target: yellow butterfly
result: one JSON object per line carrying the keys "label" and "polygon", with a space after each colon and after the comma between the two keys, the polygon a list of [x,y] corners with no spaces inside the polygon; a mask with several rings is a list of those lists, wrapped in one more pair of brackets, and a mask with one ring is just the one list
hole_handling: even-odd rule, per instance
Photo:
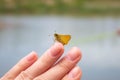
{"label": "yellow butterfly", "polygon": [[56,41],[58,41],[64,45],[68,44],[69,40],[71,39],[71,35],[59,34],[55,33],[54,36]]}

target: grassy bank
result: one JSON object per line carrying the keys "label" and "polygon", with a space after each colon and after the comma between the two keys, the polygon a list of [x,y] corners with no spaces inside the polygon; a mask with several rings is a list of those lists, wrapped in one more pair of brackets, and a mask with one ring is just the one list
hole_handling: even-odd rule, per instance
{"label": "grassy bank", "polygon": [[120,0],[0,0],[0,14],[58,14],[79,15],[110,15],[108,14],[113,15],[120,15]]}

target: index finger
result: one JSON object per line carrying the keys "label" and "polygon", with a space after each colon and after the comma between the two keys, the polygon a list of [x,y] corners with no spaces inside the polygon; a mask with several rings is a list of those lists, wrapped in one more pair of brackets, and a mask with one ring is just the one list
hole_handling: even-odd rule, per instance
{"label": "index finger", "polygon": [[[64,48],[62,44],[58,42],[56,42],[53,46],[44,53],[35,63],[26,70],[24,72],[23,71],[21,75],[26,74],[24,75],[28,75],[26,76],[30,78],[31,79],[32,79],[41,74],[48,70],[59,58],[62,54],[64,50]],[[19,79],[18,77],[17,79]]]}

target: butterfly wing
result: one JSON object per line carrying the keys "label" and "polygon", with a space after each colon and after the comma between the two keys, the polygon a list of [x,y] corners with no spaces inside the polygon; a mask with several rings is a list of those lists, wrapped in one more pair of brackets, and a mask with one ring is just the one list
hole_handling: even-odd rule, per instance
{"label": "butterfly wing", "polygon": [[60,35],[59,33],[58,38],[57,40],[63,44],[64,45],[66,45],[69,41],[71,38],[71,36],[69,35]]}

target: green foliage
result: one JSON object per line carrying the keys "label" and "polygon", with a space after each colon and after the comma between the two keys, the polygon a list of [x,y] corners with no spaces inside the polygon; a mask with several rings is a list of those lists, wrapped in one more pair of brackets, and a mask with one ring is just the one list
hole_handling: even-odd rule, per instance
{"label": "green foliage", "polygon": [[[99,14],[103,13],[101,14],[117,14],[115,13],[119,14],[120,12],[120,7],[114,8],[109,8],[105,9],[95,6],[97,7],[91,8],[86,8],[86,7],[85,3],[88,2],[90,2],[90,0],[75,0],[69,5],[69,3],[65,3],[64,0],[53,0],[54,2],[55,3],[51,5],[47,4],[44,0],[11,0],[11,2],[9,3],[5,1],[7,0],[0,0],[0,13],[3,14],[11,13],[14,14],[25,14],[23,13],[32,14],[72,14],[70,15],[75,14]],[[97,0],[91,0],[92,2],[101,0]],[[108,1],[109,3],[109,0],[106,0],[105,1]],[[104,0],[102,0],[100,1],[102,1],[104,2]],[[118,0],[118,4],[120,1]],[[10,5],[11,3],[12,7]],[[102,7],[102,4],[101,5]]]}

